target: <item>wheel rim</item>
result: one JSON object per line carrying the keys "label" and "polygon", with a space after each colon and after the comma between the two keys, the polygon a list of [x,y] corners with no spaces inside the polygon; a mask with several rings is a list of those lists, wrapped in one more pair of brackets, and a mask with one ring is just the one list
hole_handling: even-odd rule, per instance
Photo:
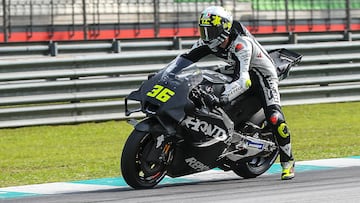
{"label": "wheel rim", "polygon": [[[265,155],[258,157],[253,158],[251,161],[247,162],[248,167],[253,170],[258,171],[267,170],[272,164],[275,160],[278,155],[279,151],[280,150],[276,149],[275,150]],[[265,140],[276,143],[276,139],[274,135],[271,132],[271,136],[268,136],[267,139],[265,137]]]}
{"label": "wheel rim", "polygon": [[146,161],[146,156],[152,148],[152,147],[155,143],[152,139],[152,137],[148,132],[141,141],[139,147],[139,148],[136,154],[136,166],[138,177],[139,182],[146,184],[156,184],[162,180],[166,173],[165,166],[164,162],[161,161],[157,162],[150,162]]}
{"label": "wheel rim", "polygon": [[253,158],[251,161],[247,162],[248,167],[253,171],[258,171],[258,172],[266,170],[273,164],[269,162],[273,162],[276,160],[273,160],[277,157],[278,151],[277,149],[270,154],[269,155],[264,157],[265,156],[257,157]]}

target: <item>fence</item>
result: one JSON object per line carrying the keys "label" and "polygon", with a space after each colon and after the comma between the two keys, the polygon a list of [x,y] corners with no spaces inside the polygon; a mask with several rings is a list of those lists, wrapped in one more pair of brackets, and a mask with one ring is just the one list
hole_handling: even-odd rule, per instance
{"label": "fence", "polygon": [[197,19],[201,10],[210,5],[221,5],[232,11],[235,20],[239,20],[247,26],[253,34],[270,33],[343,31],[348,32],[360,30],[360,2],[356,0],[309,0],[305,1],[285,0],[1,0],[0,11],[0,17],[2,24],[0,28],[0,42],[11,42],[85,40],[124,39],[142,38],[183,37],[192,37],[198,35],[197,24]]}
{"label": "fence", "polygon": [[[82,122],[114,120],[124,119],[124,103],[123,98],[132,90],[138,87],[141,82],[147,78],[147,74],[158,70],[184,50],[166,50],[159,47],[160,41],[146,43],[137,42],[148,47],[157,47],[157,51],[125,51],[115,54],[104,53],[72,54],[60,54],[56,57],[36,55],[29,57],[11,55],[0,60],[0,128],[50,124],[78,123]],[[293,68],[289,78],[280,83],[280,90],[284,105],[305,104],[327,102],[360,101],[360,41],[345,41],[314,43],[284,44],[278,45],[274,44],[276,39],[278,43],[282,43],[284,39],[280,36],[272,39],[258,37],[262,43],[273,42],[265,46],[268,50],[282,47],[302,53],[304,55],[301,65]],[[179,40],[180,47],[190,46],[191,41]],[[212,58],[199,64],[201,65],[217,64]],[[131,48],[133,42],[122,42],[123,47]],[[305,41],[312,37],[298,36],[299,41]],[[173,41],[162,41],[163,45]],[[135,117],[143,116],[136,113]]]}

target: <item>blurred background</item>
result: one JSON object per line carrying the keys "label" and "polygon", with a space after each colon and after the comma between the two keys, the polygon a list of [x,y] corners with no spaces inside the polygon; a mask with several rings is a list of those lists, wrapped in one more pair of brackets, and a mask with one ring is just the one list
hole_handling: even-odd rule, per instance
{"label": "blurred background", "polygon": [[0,42],[55,41],[82,40],[123,39],[144,38],[183,37],[191,37],[198,36],[197,21],[200,12],[209,5],[221,5],[233,12],[234,19],[239,20],[249,28],[252,33],[257,34],[300,32],[344,32],[360,30],[360,0],[240,0],[1,0],[0,9]]}
{"label": "blurred background", "polygon": [[[360,0],[131,0],[0,0],[0,128],[55,124],[62,124],[129,119],[124,115],[125,103],[124,98],[132,91],[138,88],[148,74],[159,70],[181,53],[192,46],[198,38],[198,18],[201,11],[211,5],[221,5],[232,11],[234,18],[242,22],[268,50],[284,48],[303,54],[303,58],[299,66],[293,68],[288,79],[280,83],[283,105],[295,105],[360,101]],[[219,63],[215,58],[204,59],[207,65]],[[133,118],[140,118],[144,114],[133,114]],[[132,107],[136,107],[136,103],[128,103]]]}

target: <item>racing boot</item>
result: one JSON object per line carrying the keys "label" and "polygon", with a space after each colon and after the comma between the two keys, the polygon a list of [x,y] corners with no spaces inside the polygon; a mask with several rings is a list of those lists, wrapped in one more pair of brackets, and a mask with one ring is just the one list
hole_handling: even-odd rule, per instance
{"label": "racing boot", "polygon": [[282,170],[281,179],[284,180],[289,180],[295,177],[295,161],[293,160],[291,160],[287,162],[281,162]]}

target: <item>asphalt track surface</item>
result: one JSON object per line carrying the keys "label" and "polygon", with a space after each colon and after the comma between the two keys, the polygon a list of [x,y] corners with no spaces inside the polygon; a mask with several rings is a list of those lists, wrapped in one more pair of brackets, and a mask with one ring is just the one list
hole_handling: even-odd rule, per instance
{"label": "asphalt track surface", "polygon": [[335,202],[360,202],[360,166],[350,167],[315,171],[308,171],[297,173],[293,180],[281,181],[278,174],[270,175],[265,175],[252,179],[246,179],[238,178],[210,181],[205,181],[190,183],[182,183],[161,185],[153,189],[141,190],[135,190],[128,188],[123,188],[66,194],[62,194],[39,196],[16,199],[0,200],[0,202],[54,203],[65,202],[73,203],[76,202],[104,202],[108,203],[117,202],[169,202],[173,203],[184,202],[227,202],[264,202],[268,203],[273,202],[279,203],[300,202],[328,202],[326,203]]}

